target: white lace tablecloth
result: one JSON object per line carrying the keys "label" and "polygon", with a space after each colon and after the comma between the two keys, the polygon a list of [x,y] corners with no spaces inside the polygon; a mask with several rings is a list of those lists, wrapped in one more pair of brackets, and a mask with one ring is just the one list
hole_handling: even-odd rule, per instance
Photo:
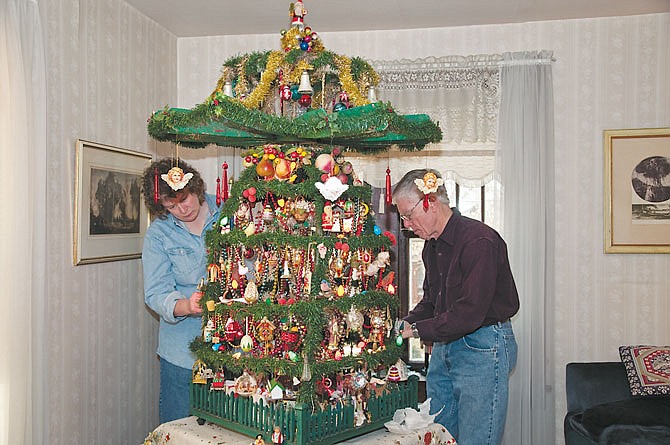
{"label": "white lace tablecloth", "polygon": [[[253,438],[228,430],[220,426],[207,422],[203,425],[199,425],[195,416],[180,419],[160,425],[146,437],[144,445],[200,445],[204,444],[219,445],[249,445],[253,444]],[[342,442],[343,444],[356,445],[423,445],[423,439],[420,440],[418,433],[405,435],[393,434],[383,429]],[[265,444],[272,445],[268,439]]]}

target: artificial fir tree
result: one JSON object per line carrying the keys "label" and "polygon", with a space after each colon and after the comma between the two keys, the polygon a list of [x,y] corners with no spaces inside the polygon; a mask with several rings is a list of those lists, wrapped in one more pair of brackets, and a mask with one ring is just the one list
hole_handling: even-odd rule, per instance
{"label": "artificial fir tree", "polygon": [[[209,420],[240,418],[219,406],[234,402],[211,399],[212,393],[247,398],[263,406],[272,405],[273,412],[253,415],[271,417],[253,425],[269,434],[278,418],[288,443],[304,443],[293,434],[302,427],[288,423],[273,407],[296,403],[314,410],[328,406],[348,407],[354,418],[338,417],[337,425],[356,427],[375,421],[368,404],[402,385],[397,363],[402,347],[393,330],[399,307],[394,274],[389,265],[396,236],[376,226],[370,186],[360,181],[345,154],[351,150],[370,154],[393,146],[412,151],[441,139],[440,129],[425,115],[400,116],[387,104],[376,101],[377,74],[367,62],[327,52],[318,34],[304,24],[307,11],[301,1],[290,4],[291,28],[281,32],[281,50],[235,56],[224,63],[222,75],[210,97],[191,110],[168,108],[155,112],[149,121],[149,134],[159,140],[171,140],[185,146],[201,147],[210,143],[243,148],[243,170],[228,192],[226,179],[216,195],[223,203],[222,218],[207,235],[209,266],[202,283],[203,333],[191,346],[198,359],[194,371],[192,409],[217,413]],[[375,411],[377,417],[389,419],[395,409],[416,404],[416,395]],[[256,432],[246,426],[241,432]]]}

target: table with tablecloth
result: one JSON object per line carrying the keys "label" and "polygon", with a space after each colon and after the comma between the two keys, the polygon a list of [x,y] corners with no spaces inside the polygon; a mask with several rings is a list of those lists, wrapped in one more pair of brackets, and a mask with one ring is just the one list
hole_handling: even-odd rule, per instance
{"label": "table with tablecloth", "polygon": [[[236,432],[231,431],[210,422],[206,422],[202,425],[198,424],[198,419],[195,415],[162,424],[150,433],[145,440],[144,445],[201,445],[205,444],[218,445],[253,445],[254,439]],[[452,443],[439,440],[438,434],[432,433],[432,440],[424,442],[425,431],[405,434],[395,434],[381,429],[345,441],[340,443],[351,445],[422,445],[426,443],[434,445]],[[265,443],[269,445],[270,441],[266,439]]]}

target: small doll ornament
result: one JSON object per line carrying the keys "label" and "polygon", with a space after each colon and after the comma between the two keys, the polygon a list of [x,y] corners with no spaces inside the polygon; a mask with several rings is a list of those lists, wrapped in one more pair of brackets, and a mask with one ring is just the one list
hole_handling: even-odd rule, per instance
{"label": "small doll ornament", "polygon": [[225,325],[225,336],[226,340],[232,344],[236,344],[243,336],[244,334],[239,323],[231,317],[229,317]]}
{"label": "small doll ornament", "polygon": [[161,178],[175,191],[183,189],[188,183],[193,176],[193,173],[186,173],[180,168],[175,166],[170,169],[166,174],[162,174]]}
{"label": "small doll ornament", "polygon": [[273,432],[271,438],[273,445],[279,445],[284,443],[284,437],[279,426],[275,426],[273,430]]}

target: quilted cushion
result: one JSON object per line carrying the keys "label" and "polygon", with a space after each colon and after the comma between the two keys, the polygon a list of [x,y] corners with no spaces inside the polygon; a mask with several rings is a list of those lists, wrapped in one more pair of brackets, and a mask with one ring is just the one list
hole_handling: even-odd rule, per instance
{"label": "quilted cushion", "polygon": [[585,428],[593,437],[599,437],[603,430],[609,426],[614,425],[659,426],[670,427],[670,397],[648,397],[646,398],[640,398],[624,400],[597,405],[584,411],[582,421]]}
{"label": "quilted cushion", "polygon": [[625,367],[630,388],[632,396],[660,396],[658,395],[670,396],[670,346],[657,346],[639,345],[637,346],[621,346],[619,349],[621,360]]}

